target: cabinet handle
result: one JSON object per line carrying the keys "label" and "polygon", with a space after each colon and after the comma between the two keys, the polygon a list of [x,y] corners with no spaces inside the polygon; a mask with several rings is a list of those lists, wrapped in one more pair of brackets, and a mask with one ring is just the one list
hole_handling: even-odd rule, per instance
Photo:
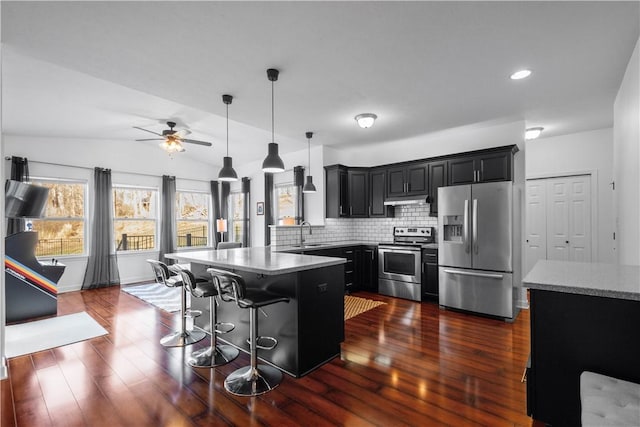
{"label": "cabinet handle", "polygon": [[341,204],[339,207],[339,214],[342,215],[343,215],[343,207]]}
{"label": "cabinet handle", "polygon": [[373,215],[372,214],[372,208],[370,204],[369,206],[369,216]]}
{"label": "cabinet handle", "polygon": [[352,211],[353,213],[353,209],[351,205],[350,207],[350,215],[353,215]]}

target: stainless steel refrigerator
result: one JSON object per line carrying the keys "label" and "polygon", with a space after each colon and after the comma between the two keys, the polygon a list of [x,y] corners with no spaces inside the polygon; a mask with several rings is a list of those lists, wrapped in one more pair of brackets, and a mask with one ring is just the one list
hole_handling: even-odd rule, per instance
{"label": "stainless steel refrigerator", "polygon": [[442,187],[438,189],[438,227],[439,301],[440,305],[510,319],[514,317],[513,264],[514,232],[513,227],[513,194],[512,181]]}

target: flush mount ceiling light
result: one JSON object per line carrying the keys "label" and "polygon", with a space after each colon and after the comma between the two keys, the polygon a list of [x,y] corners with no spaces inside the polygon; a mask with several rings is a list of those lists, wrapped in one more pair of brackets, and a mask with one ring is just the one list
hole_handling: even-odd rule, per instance
{"label": "flush mount ceiling light", "polygon": [[377,119],[377,115],[372,113],[364,113],[358,115],[354,118],[358,124],[361,128],[369,128],[373,125],[375,120]]}
{"label": "flush mount ceiling light", "polygon": [[541,134],[541,132],[545,129],[542,127],[533,127],[525,130],[525,140],[532,140],[538,138]]}
{"label": "flush mount ceiling light", "polygon": [[229,120],[229,106],[232,102],[233,97],[230,95],[222,95],[223,103],[226,104],[226,155],[223,159],[223,167],[220,171],[218,177],[219,181],[225,181],[229,182],[233,181],[237,181],[238,177],[236,172],[233,168],[232,163],[232,159],[229,155],[229,132],[228,128]]}
{"label": "flush mount ceiling light", "polygon": [[514,72],[510,77],[513,80],[520,80],[528,77],[532,74],[531,70],[525,69]]}
{"label": "flush mount ceiling light", "polygon": [[313,136],[313,132],[306,132],[305,135],[308,140],[308,164],[309,174],[306,178],[306,182],[303,187],[303,193],[314,193],[316,192],[316,188],[312,181],[312,177],[310,173],[310,140]]}
{"label": "flush mount ceiling light", "polygon": [[278,80],[279,72],[277,69],[267,69],[267,75],[272,84],[272,94],[271,98],[272,102],[272,142],[268,146],[268,155],[263,162],[262,168],[263,172],[270,173],[278,173],[284,171],[284,164],[278,153],[278,144],[275,143],[274,130],[274,82]]}

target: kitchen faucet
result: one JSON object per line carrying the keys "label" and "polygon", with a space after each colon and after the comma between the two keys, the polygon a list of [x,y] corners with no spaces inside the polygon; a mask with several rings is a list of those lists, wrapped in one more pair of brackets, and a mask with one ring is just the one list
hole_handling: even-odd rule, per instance
{"label": "kitchen faucet", "polygon": [[306,221],[303,221],[300,225],[300,247],[303,247],[304,242],[303,233],[303,229],[306,224],[309,228],[309,235],[312,235],[312,227],[310,223]]}

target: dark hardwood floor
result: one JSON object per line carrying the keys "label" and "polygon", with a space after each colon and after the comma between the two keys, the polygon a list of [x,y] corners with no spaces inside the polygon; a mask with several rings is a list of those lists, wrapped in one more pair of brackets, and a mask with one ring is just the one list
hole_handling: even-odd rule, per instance
{"label": "dark hardwood floor", "polygon": [[185,358],[192,350],[206,345],[207,340],[186,348],[162,348],[159,338],[178,326],[178,314],[165,313],[113,287],[106,289],[59,294],[59,315],[85,310],[109,331],[108,335],[90,340],[9,360],[9,379],[1,382],[1,426],[178,426],[207,425],[404,426],[446,425],[529,426],[533,423],[526,415],[525,384],[520,382],[529,350],[529,313],[523,310],[514,324],[441,309],[435,303],[418,303],[362,292],[355,295],[377,299],[388,303],[345,322],[346,339],[342,346],[342,355],[299,380],[286,375],[283,383],[274,391],[255,398],[242,398],[228,394],[223,387],[224,376],[250,361],[245,353],[228,365],[213,369],[194,369],[185,364]]}

